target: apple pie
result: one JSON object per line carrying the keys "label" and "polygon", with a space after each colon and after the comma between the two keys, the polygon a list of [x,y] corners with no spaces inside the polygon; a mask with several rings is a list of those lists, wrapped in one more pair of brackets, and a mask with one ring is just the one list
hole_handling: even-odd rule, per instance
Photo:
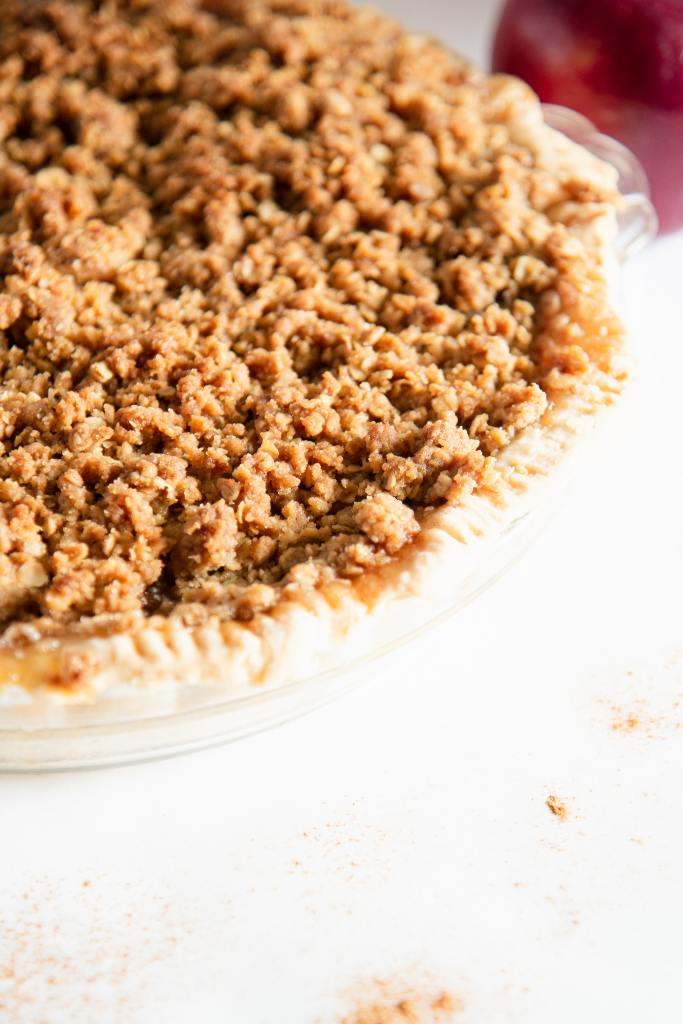
{"label": "apple pie", "polygon": [[353,648],[354,628],[409,593],[429,599],[438,577],[456,589],[463,555],[504,528],[539,483],[552,476],[584,427],[618,395],[623,378],[622,329],[610,305],[618,195],[614,170],[544,125],[540,102],[521,81],[482,73],[429,38],[412,34],[377,12],[329,0],[3,0],[0,17],[0,692],[33,700],[90,701],[116,685],[219,683],[238,691],[302,676],[335,649]]}

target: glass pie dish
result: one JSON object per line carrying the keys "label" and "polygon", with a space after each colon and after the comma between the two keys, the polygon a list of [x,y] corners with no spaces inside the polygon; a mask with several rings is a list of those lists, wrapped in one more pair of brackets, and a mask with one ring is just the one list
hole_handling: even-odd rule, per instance
{"label": "glass pie dish", "polygon": [[[422,602],[419,615],[405,615],[390,603],[379,622],[373,614],[372,627],[347,657],[338,647],[331,661],[276,686],[258,685],[247,695],[236,695],[220,685],[162,685],[119,693],[110,691],[92,704],[70,705],[0,706],[0,771],[44,771],[105,766],[178,754],[239,737],[281,723],[322,704],[372,675],[381,657],[457,611],[498,578],[526,549],[551,513],[566,474],[560,473],[542,499],[512,520],[500,534],[473,546],[473,554],[453,591],[430,603]],[[648,197],[647,178],[635,157],[622,145],[598,132],[587,119],[560,106],[544,107],[546,122],[617,169],[622,200],[616,255],[621,263],[652,241],[657,231],[656,215]]]}

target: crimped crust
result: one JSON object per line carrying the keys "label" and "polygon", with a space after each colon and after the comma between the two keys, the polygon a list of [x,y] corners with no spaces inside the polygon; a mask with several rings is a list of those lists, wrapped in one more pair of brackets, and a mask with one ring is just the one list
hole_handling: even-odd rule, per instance
{"label": "crimped crust", "polygon": [[[301,481],[277,514],[289,525],[248,523],[261,508],[246,501],[244,488],[259,471],[253,449],[235,449],[233,462],[215,463],[225,485],[211,490],[194,471],[184,474],[147,555],[152,569],[117,554],[117,573],[71,606],[64,601],[62,550],[6,561],[7,628],[0,656],[0,677],[7,695],[76,702],[127,685],[221,683],[238,693],[256,685],[278,685],[363,649],[363,639],[382,618],[407,615],[457,589],[483,551],[535,502],[596,412],[613,401],[623,377],[620,327],[610,308],[616,216],[614,171],[542,124],[540,105],[528,89],[512,79],[481,77],[463,63],[379,20],[388,50],[406,54],[406,75],[436,53],[444,62],[443,78],[485,100],[488,158],[499,171],[485,218],[471,211],[490,181],[467,193],[457,173],[428,171],[406,151],[383,187],[399,189],[376,231],[417,253],[418,297],[387,287],[375,325],[369,319],[368,290],[352,291],[365,254],[334,279],[365,323],[363,342],[348,364],[358,376],[365,349],[375,351],[379,338],[424,351],[418,366],[440,368],[425,405],[413,401],[407,421],[390,387],[383,392],[393,409],[373,413],[381,443],[371,458],[362,447],[363,425],[325,420],[345,406],[363,415],[356,384],[337,401],[333,385],[312,390],[305,352],[296,352],[303,390],[277,393],[278,368],[263,345],[274,321],[246,323],[230,344],[261,330],[242,356],[258,384],[259,411],[234,420],[249,432],[254,415],[269,418],[267,436],[279,456],[299,439],[330,456],[317,491]],[[340,22],[354,18],[342,4],[284,3],[227,6],[229,31],[255,18],[264,39],[274,32],[285,68],[303,58],[286,52],[297,40],[294,14]],[[83,282],[112,280],[117,295],[137,273],[155,249],[138,243],[105,278],[96,257],[81,247],[85,227],[43,242],[50,266]],[[441,85],[419,96],[410,77],[395,88],[411,131],[400,142],[420,154],[435,132],[428,103]],[[301,231],[311,233],[325,267],[349,260],[349,251],[325,202]],[[271,116],[287,133],[316,135],[298,105],[276,101]],[[88,373],[112,395],[120,344],[90,360]],[[504,191],[523,182],[528,188],[522,221],[512,222]],[[106,447],[120,424],[114,411],[109,434],[96,437],[94,418],[91,453],[113,460]],[[367,198],[355,191],[356,226],[347,225],[357,250],[369,212],[358,214]],[[458,345],[461,361],[449,378],[438,354],[446,343]],[[3,297],[8,331],[19,323],[11,286]],[[277,433],[276,422],[296,404],[293,434]],[[213,241],[224,259],[237,231],[233,215],[230,240]],[[125,401],[121,420],[128,433],[138,428]],[[107,609],[113,586],[130,604]],[[476,122],[462,148],[476,157]],[[526,234],[501,250],[500,239],[511,239],[524,223]],[[210,104],[211,77],[204,75],[202,101]],[[466,414],[461,402],[465,384],[473,401]],[[23,503],[4,494],[3,512]],[[415,222],[407,227],[396,220],[396,208]],[[338,382],[342,361],[324,372]],[[336,119],[352,115],[337,98]],[[430,279],[438,284],[435,300],[425,288]],[[106,557],[87,569],[97,578]],[[16,230],[7,247],[16,261]],[[405,354],[405,366],[415,373],[418,363]],[[171,7],[182,13],[193,5],[184,1]],[[361,471],[348,470],[361,453]],[[445,230],[454,235],[438,249]],[[503,135],[497,152],[494,129]]]}

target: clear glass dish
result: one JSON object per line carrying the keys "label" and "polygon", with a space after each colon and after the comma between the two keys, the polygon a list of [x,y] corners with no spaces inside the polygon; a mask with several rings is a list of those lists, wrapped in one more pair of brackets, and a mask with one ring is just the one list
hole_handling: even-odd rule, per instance
{"label": "clear glass dish", "polygon": [[[109,766],[184,753],[243,736],[283,722],[327,702],[372,675],[380,658],[459,610],[502,575],[536,537],[553,509],[558,490],[553,488],[540,504],[515,520],[499,538],[482,544],[470,572],[447,599],[435,604],[408,628],[388,621],[385,629],[375,633],[365,652],[351,661],[342,660],[324,669],[276,688],[260,687],[248,695],[235,697],[218,686],[154,687],[133,697],[107,697],[90,706],[46,706],[37,720],[35,711],[18,707],[0,709],[0,771],[42,771]],[[622,262],[654,240],[657,230],[656,214],[648,198],[647,179],[637,160],[624,146],[598,132],[586,118],[559,106],[544,107],[546,122],[614,166],[619,172],[619,187],[624,199],[616,251]]]}

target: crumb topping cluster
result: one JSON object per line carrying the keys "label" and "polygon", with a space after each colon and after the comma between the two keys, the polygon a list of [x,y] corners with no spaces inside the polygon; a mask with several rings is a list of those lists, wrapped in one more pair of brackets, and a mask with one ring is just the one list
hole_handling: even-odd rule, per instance
{"label": "crumb topping cluster", "polygon": [[579,327],[565,311],[591,269],[560,215],[568,204],[589,211],[602,197],[586,181],[561,180],[509,136],[504,82],[485,77],[432,41],[411,35],[377,13],[327,0],[105,0],[4,0],[0,13],[0,618],[7,639],[32,629],[54,634],[82,623],[129,621],[157,612],[195,623],[214,615],[247,619],[293,591],[333,578],[352,578],[390,560],[417,535],[428,511],[487,483],[500,450],[543,414],[552,395],[587,372],[590,360]]}

